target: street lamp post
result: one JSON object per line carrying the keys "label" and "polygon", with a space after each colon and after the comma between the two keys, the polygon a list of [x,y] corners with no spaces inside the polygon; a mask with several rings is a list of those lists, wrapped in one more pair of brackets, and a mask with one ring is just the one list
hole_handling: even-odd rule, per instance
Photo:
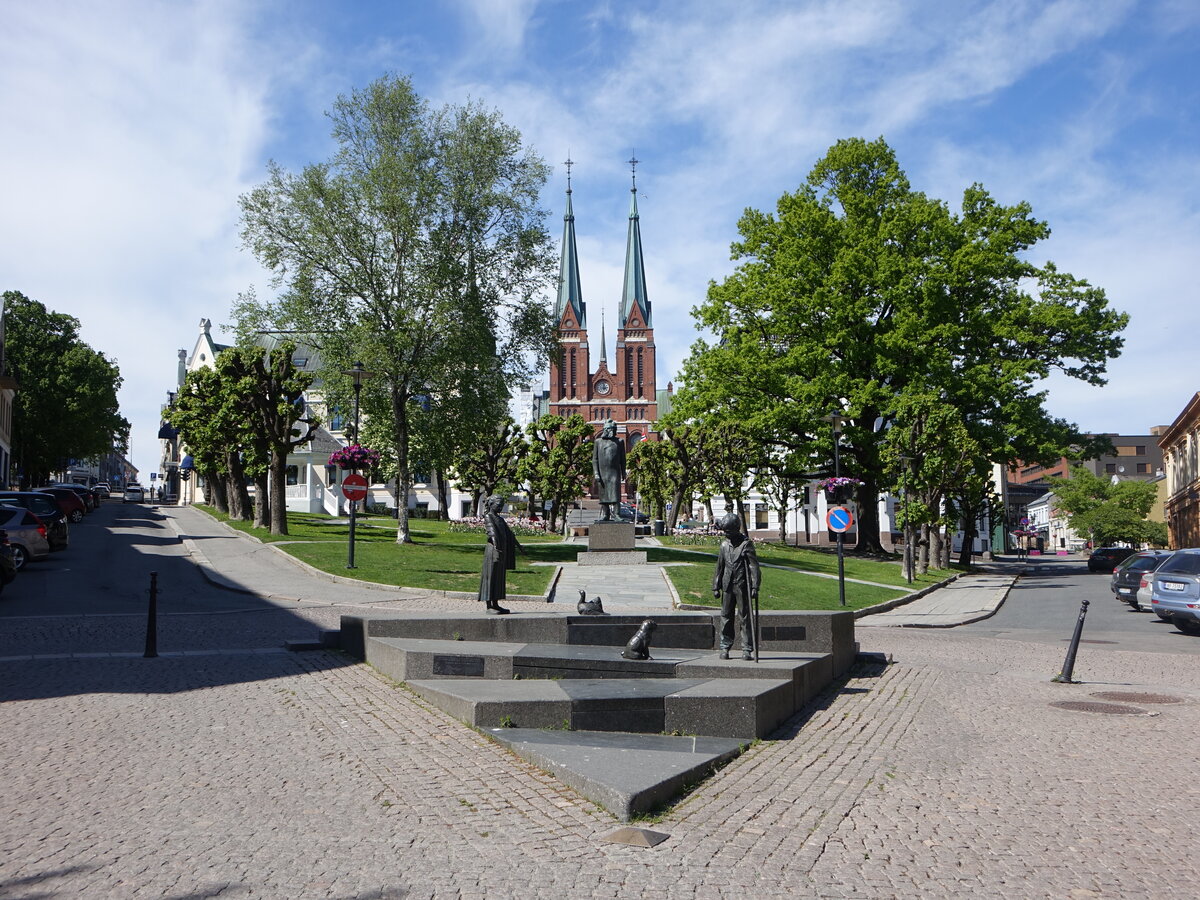
{"label": "street lamp post", "polygon": [[[372,376],[373,373],[366,371],[361,361],[356,361],[349,370],[344,370],[343,374],[350,376],[353,380],[354,396],[354,439],[356,443],[360,442],[359,433],[360,399],[363,380]],[[347,569],[356,569],[355,560],[356,516],[357,501],[350,499],[349,522],[348,555]]]}
{"label": "street lamp post", "polygon": [[903,500],[902,513],[904,520],[904,559],[903,563],[906,580],[909,585],[913,583],[913,559],[911,533],[908,512],[907,477],[909,466],[913,461],[912,457],[902,455],[898,458],[902,466],[902,488]]}

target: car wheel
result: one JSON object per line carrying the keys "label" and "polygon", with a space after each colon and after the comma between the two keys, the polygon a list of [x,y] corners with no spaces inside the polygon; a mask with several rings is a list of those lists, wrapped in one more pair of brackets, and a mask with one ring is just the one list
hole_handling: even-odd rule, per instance
{"label": "car wheel", "polygon": [[82,521],[84,516],[82,512],[78,509],[74,509],[70,514],[69,518],[72,524],[77,524]]}
{"label": "car wheel", "polygon": [[1176,629],[1185,634],[1192,635],[1200,635],[1200,623],[1192,619],[1176,616],[1171,620]]}
{"label": "car wheel", "polygon": [[11,544],[11,548],[15,567],[19,572],[23,568],[28,560],[28,554],[22,545],[16,544]]}

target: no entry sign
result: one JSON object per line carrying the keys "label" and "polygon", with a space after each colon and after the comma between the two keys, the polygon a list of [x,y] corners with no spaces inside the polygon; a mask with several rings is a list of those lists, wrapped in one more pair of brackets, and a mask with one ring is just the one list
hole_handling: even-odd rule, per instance
{"label": "no entry sign", "polygon": [[829,530],[835,533],[845,533],[851,528],[854,522],[854,516],[850,509],[842,506],[837,506],[828,510],[826,518]]}
{"label": "no entry sign", "polygon": [[344,478],[341,487],[344,498],[350,501],[358,501],[366,498],[368,485],[364,476],[356,473],[352,473]]}

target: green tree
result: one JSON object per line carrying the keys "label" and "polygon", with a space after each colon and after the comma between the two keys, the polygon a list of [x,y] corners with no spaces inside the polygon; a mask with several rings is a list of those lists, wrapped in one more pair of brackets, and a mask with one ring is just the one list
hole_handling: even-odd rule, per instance
{"label": "green tree", "polygon": [[747,209],[738,224],[741,239],[732,246],[738,269],[723,282],[710,285],[707,299],[694,312],[699,324],[713,333],[717,342],[695,344],[674,406],[685,413],[708,412],[744,424],[765,443],[798,460],[831,460],[832,436],[822,417],[834,413],[844,416],[842,472],[858,477],[859,548],[879,552],[878,494],[894,487],[895,470],[883,457],[885,443],[907,393],[930,394],[955,409],[985,457],[1036,459],[1078,431],[1045,415],[1039,381],[1054,370],[1093,384],[1103,384],[1106,362],[1118,354],[1127,316],[1109,309],[1104,292],[1047,264],[1032,263],[1029,250],[1050,233],[1046,224],[1033,218],[1029,205],[999,206],[979,184],[966,189],[959,213],[913,189],[884,140],[849,139],[835,144],[797,191],[780,197],[775,215]]}
{"label": "green tree", "polygon": [[12,409],[13,455],[23,488],[45,484],[53,473],[64,470],[69,459],[89,459],[127,444],[129,424],[120,414],[117,392],[123,382],[117,364],[82,341],[79,336],[80,321],[71,316],[50,311],[45,305],[15,290],[4,293],[4,373],[19,382]]}
{"label": "green tree", "polygon": [[505,383],[529,379],[553,345],[553,324],[545,297],[556,267],[538,198],[549,172],[544,162],[523,147],[519,132],[476,103],[431,110],[407,79],[388,76],[336,101],[330,115],[337,152],[329,162],[307,166],[296,176],[271,163],[267,182],[240,198],[243,242],[273,274],[283,292],[278,302],[265,307],[250,297],[238,306],[239,323],[245,331],[269,325],[300,330],[323,355],[325,384],[337,390],[340,371],[359,359],[375,374],[363,389],[363,410],[385,425],[398,476],[399,542],[411,542],[406,505],[412,481],[413,399],[447,390],[455,372],[481,370]]}
{"label": "green tree", "polygon": [[581,415],[573,414],[566,418],[555,415],[545,415],[526,427],[529,449],[518,466],[518,478],[529,485],[531,497],[550,501],[551,505],[548,527],[551,532],[556,530],[560,514],[565,516],[565,510],[588,493],[592,483],[592,460],[594,429]]}
{"label": "green tree", "polygon": [[471,492],[473,512],[479,516],[481,499],[496,493],[507,495],[517,487],[520,462],[528,451],[528,445],[519,427],[511,418],[507,418],[500,427],[489,435],[481,435],[479,440],[472,446],[463,450],[451,471],[452,476],[462,489]]}
{"label": "green tree", "polygon": [[316,431],[318,420],[308,412],[304,393],[312,384],[313,374],[296,368],[294,361],[296,345],[288,340],[269,348],[255,345],[234,346],[223,351],[216,358],[216,369],[241,408],[247,412],[251,431],[260,444],[260,451],[268,460],[267,494],[259,494],[259,506],[265,507],[271,534],[287,534],[286,483],[287,456],[295,449],[308,442]]}
{"label": "green tree", "polygon": [[673,488],[672,468],[674,455],[669,444],[662,441],[642,440],[634,446],[628,457],[628,479],[631,485],[648,504],[650,517],[658,519],[665,518],[665,508],[668,496],[672,496]]}
{"label": "green tree", "polygon": [[1067,478],[1058,477],[1053,480],[1054,508],[1066,514],[1071,528],[1079,535],[1087,535],[1093,546],[1122,542],[1137,546],[1143,543],[1156,543],[1162,532],[1146,519],[1155,502],[1157,486],[1147,481],[1123,480],[1114,483],[1109,479],[1094,474],[1084,467],[1072,467]]}

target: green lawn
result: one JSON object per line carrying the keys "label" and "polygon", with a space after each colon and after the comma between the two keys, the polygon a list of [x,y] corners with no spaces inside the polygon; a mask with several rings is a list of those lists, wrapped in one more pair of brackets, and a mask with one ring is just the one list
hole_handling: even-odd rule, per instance
{"label": "green lawn", "polygon": [[[476,592],[479,584],[484,532],[451,532],[449,523],[430,519],[409,519],[414,544],[396,544],[396,521],[389,517],[359,515],[356,525],[355,570],[347,570],[349,528],[346,519],[317,514],[288,513],[289,535],[272,535],[245,522],[230,520],[206,505],[196,507],[239,530],[265,541],[280,544],[280,549],[325,572],[385,584],[423,589]],[[763,571],[760,605],[767,609],[830,609],[839,607],[837,578],[819,578],[806,573],[837,575],[837,560],[834,552],[761,543],[756,548]],[[711,581],[717,545],[680,544],[673,538],[660,539],[669,546],[648,548],[648,561],[688,563],[666,569],[683,603],[713,605]],[[554,566],[531,564],[573,561],[584,545],[563,543],[558,535],[517,536],[528,555],[518,555],[516,570],[508,573],[508,593],[539,596],[547,590]],[[847,608],[865,607],[899,597],[908,590],[897,562],[844,555]],[[933,571],[918,578],[912,589],[937,583],[952,572]],[[896,589],[855,583],[851,579],[894,585]]]}

